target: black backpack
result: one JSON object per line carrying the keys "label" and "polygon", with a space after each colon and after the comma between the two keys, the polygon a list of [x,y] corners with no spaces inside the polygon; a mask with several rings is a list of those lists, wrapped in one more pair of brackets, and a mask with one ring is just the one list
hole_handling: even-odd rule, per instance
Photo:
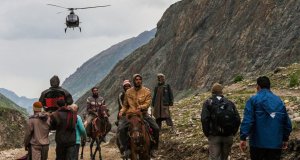
{"label": "black backpack", "polygon": [[212,131],[215,135],[220,136],[228,136],[236,134],[240,124],[240,118],[238,113],[233,103],[225,98],[223,96],[219,101],[216,97],[212,97],[214,98],[211,98],[210,109],[210,113],[212,125]]}

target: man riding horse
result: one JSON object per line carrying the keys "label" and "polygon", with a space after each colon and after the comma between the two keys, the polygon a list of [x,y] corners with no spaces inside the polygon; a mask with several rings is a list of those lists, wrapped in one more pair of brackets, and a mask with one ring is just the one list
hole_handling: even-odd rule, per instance
{"label": "man riding horse", "polygon": [[[86,107],[87,115],[86,120],[84,124],[86,128],[87,136],[90,137],[91,137],[92,131],[92,121],[98,116],[98,112],[101,111],[104,117],[108,119],[109,116],[108,111],[108,110],[105,105],[105,101],[103,97],[99,96],[98,92],[98,88],[97,87],[93,87],[91,90],[92,92],[92,96],[89,96],[87,99],[87,109]],[[108,125],[106,126],[111,126],[111,125],[107,119],[107,121]],[[104,136],[108,133],[110,129],[108,129]]]}
{"label": "man riding horse", "polygon": [[155,143],[151,146],[152,152],[151,151],[151,156],[155,157],[154,156],[153,150],[157,150],[158,148],[159,134],[159,128],[154,119],[151,118],[147,112],[148,109],[151,103],[151,93],[149,89],[143,86],[142,85],[142,76],[136,73],[133,77],[133,81],[134,87],[131,88],[126,91],[123,105],[121,110],[119,114],[120,119],[118,129],[119,133],[120,145],[120,149],[123,153],[123,157],[129,157],[130,153],[128,142],[129,138],[128,133],[129,122],[126,118],[126,113],[133,112],[140,110],[139,111],[143,112],[143,118],[149,125],[152,128],[153,132],[153,136]]}

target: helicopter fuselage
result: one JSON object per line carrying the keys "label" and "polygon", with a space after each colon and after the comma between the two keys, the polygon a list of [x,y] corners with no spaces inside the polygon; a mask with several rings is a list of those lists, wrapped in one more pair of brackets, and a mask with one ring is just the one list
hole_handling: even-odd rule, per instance
{"label": "helicopter fuselage", "polygon": [[69,14],[66,18],[66,26],[70,28],[78,27],[79,25],[79,17],[77,15],[73,14]]}

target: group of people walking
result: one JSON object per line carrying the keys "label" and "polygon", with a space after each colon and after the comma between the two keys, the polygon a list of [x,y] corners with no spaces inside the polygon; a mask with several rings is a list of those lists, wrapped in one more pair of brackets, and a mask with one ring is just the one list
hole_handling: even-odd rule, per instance
{"label": "group of people walking", "polygon": [[58,76],[53,76],[50,80],[51,87],[43,92],[42,93],[39,100],[33,104],[34,115],[30,116],[28,120],[26,129],[25,133],[25,137],[24,141],[25,149],[29,151],[28,159],[37,160],[44,160],[48,159],[49,141],[49,133],[52,129],[56,131],[55,135],[56,149],[56,160],[74,160],[78,159],[78,154],[81,141],[81,136],[84,140],[86,137],[86,133],[81,117],[77,115],[78,107],[76,104],[73,104],[73,100],[71,94],[67,91],[59,86],[60,82]]}
{"label": "group of people walking", "polygon": [[257,79],[256,87],[257,91],[256,95],[250,97],[245,106],[243,119],[241,123],[239,114],[234,103],[223,96],[223,87],[217,83],[212,86],[212,96],[204,102],[201,114],[201,119],[203,131],[209,142],[209,160],[227,160],[230,153],[233,142],[234,135],[237,133],[240,127],[240,148],[244,153],[247,149],[247,139],[249,139],[250,153],[251,160],[280,160],[281,158],[282,149],[287,149],[287,147],[289,136],[292,130],[291,122],[286,109],[285,105],[282,100],[271,91],[271,83],[268,77],[262,76]]}
{"label": "group of people walking", "polygon": [[[24,142],[25,148],[30,153],[29,157],[34,160],[44,160],[48,158],[49,142],[50,144],[48,135],[51,130],[56,130],[55,136],[56,148],[56,160],[69,160],[78,159],[78,156],[81,139],[85,141],[87,137],[91,137],[92,127],[92,121],[99,115],[99,111],[106,118],[108,123],[104,137],[110,131],[111,127],[108,118],[110,116],[106,107],[104,98],[99,95],[98,87],[91,88],[92,94],[87,99],[85,122],[82,121],[81,117],[77,115],[78,107],[73,101],[71,94],[66,90],[59,86],[60,82],[58,76],[53,76],[50,80],[50,88],[42,92],[39,101],[33,104],[34,115],[30,116],[27,124],[25,138]],[[126,113],[139,110],[143,113],[143,118],[153,131],[153,136],[154,142],[151,147],[152,151],[150,155],[155,156],[154,150],[158,150],[159,136],[159,131],[161,127],[162,121],[166,120],[167,124],[174,130],[169,109],[169,107],[173,105],[173,94],[170,85],[165,84],[165,76],[162,74],[158,74],[158,86],[155,87],[155,92],[152,100],[151,90],[142,85],[142,76],[138,74],[134,74],[132,81],[133,85],[132,87],[130,80],[124,80],[123,85],[124,91],[120,93],[118,98],[119,106],[119,112],[116,124],[118,127],[118,132],[120,143],[120,150],[124,156],[128,156],[130,153],[130,148],[128,145],[129,138],[128,133],[129,122],[126,118]],[[155,119],[150,116],[147,111],[153,101]]]}
{"label": "group of people walking", "polygon": [[[268,77],[264,76],[257,79],[257,94],[253,96],[247,101],[242,122],[238,111],[234,103],[228,99],[223,94],[223,85],[216,83],[212,86],[212,96],[204,101],[201,114],[202,129],[209,142],[209,160],[227,160],[230,153],[234,138],[240,127],[240,150],[246,151],[246,141],[249,137],[250,150],[251,160],[279,160],[281,156],[281,150],[287,148],[287,143],[291,130],[291,122],[289,118],[284,104],[281,99],[270,90],[271,83]],[[44,160],[48,159],[49,141],[48,135],[51,130],[56,130],[55,140],[56,142],[56,160],[69,160],[78,159],[78,156],[81,139],[85,140],[87,136],[91,136],[93,119],[101,114],[105,119],[106,117],[108,124],[103,137],[110,131],[111,125],[108,120],[109,114],[103,97],[99,96],[98,88],[94,87],[91,89],[92,95],[87,98],[87,102],[86,111],[87,115],[84,123],[79,115],[77,115],[78,107],[73,101],[71,94],[67,91],[59,86],[59,78],[55,76],[50,79],[51,87],[43,92],[38,102],[33,103],[34,115],[30,116],[27,124],[25,138],[24,142],[26,150],[30,150],[30,157],[34,160]],[[165,83],[165,75],[161,74],[156,75],[158,83],[154,90],[152,97],[151,90],[143,86],[143,77],[139,74],[133,75],[131,84],[130,80],[124,80],[123,85],[123,90],[118,96],[119,112],[117,117],[117,121],[120,150],[123,157],[128,157],[130,153],[128,130],[129,124],[125,114],[134,111],[138,111],[142,112],[144,120],[152,130],[153,142],[151,146],[151,155],[155,158],[155,152],[158,148],[159,140],[159,132],[164,120],[171,129],[171,133],[175,132],[170,112],[170,108],[173,104],[174,100],[172,90],[169,84]],[[152,104],[153,110],[153,117],[149,115],[148,110]]]}

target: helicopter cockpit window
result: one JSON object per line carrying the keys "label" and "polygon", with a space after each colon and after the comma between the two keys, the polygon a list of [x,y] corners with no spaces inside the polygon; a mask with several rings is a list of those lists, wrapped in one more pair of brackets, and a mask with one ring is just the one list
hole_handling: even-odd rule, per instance
{"label": "helicopter cockpit window", "polygon": [[71,14],[67,16],[67,21],[71,22],[75,22],[78,21],[78,16],[74,14]]}

